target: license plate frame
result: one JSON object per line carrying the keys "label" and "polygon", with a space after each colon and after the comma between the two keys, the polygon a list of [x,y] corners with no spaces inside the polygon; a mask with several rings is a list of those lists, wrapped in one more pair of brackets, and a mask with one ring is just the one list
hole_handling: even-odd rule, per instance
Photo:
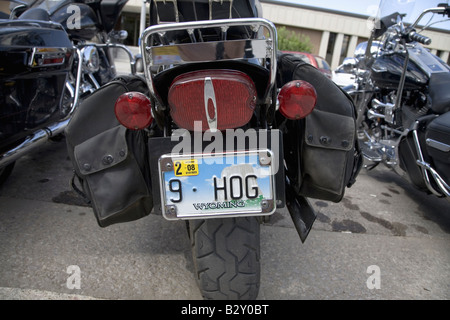
{"label": "license plate frame", "polygon": [[[176,154],[165,154],[159,157],[158,164],[162,215],[168,220],[217,218],[224,217],[260,216],[270,215],[274,213],[276,209],[275,171],[274,166],[275,161],[273,152],[268,149],[259,149],[257,150],[182,155]],[[175,173],[175,164],[194,160],[198,165],[194,170],[197,174],[179,177]],[[183,186],[191,186],[184,189]]]}

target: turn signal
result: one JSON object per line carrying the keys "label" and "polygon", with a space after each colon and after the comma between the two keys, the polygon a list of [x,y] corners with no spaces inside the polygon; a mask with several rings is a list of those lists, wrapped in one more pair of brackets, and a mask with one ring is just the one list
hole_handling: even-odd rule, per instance
{"label": "turn signal", "polygon": [[151,103],[149,98],[145,95],[139,92],[128,92],[121,95],[117,100],[115,104],[115,109],[114,109],[116,117],[120,123],[124,126],[129,129],[136,130],[144,129],[150,125],[153,119],[151,112]]}
{"label": "turn signal", "polygon": [[300,80],[295,80],[286,84],[282,87],[280,92],[278,96],[279,105],[279,109],[283,116],[289,119],[294,120],[302,119],[308,115],[312,112],[316,104],[317,96],[316,92],[313,86],[308,82]]}

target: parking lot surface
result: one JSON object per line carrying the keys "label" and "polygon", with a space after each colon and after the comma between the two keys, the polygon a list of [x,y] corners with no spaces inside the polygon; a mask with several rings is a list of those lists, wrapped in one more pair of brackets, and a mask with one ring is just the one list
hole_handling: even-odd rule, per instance
{"label": "parking lot surface", "polygon": [[[68,158],[64,139],[44,145],[34,153],[19,159],[10,178],[0,189],[0,299],[202,299],[194,280],[193,267],[185,223],[181,221],[168,221],[160,216],[152,214],[138,221],[101,228],[97,224],[92,211],[71,189],[69,183],[72,173],[72,165]],[[278,210],[261,229],[261,287],[258,300],[303,299],[450,299],[450,202],[418,191],[407,182],[389,170],[381,166],[371,171],[362,171],[353,187],[347,190],[344,199],[339,203],[310,199],[317,212],[317,219],[305,243],[301,243],[287,210]]]}

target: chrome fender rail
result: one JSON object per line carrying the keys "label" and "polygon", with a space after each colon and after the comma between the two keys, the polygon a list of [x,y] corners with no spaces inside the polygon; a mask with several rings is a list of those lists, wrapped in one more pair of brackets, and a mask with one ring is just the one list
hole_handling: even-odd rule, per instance
{"label": "chrome fender rail", "polygon": [[[242,18],[238,19],[224,19],[162,24],[151,26],[144,30],[141,36],[140,49],[143,56],[144,72],[150,92],[158,100],[153,84],[155,72],[155,67],[165,70],[174,66],[184,64],[215,61],[246,60],[259,61],[259,65],[263,66],[267,65],[270,72],[270,78],[265,98],[266,103],[270,103],[272,97],[270,93],[275,85],[277,65],[277,32],[273,23],[263,18]],[[222,40],[205,42],[196,40],[195,31],[199,34],[205,28],[218,28]],[[227,40],[227,30],[232,26],[249,27],[250,32],[247,39]],[[165,35],[172,31],[185,32],[191,43],[170,43]]]}

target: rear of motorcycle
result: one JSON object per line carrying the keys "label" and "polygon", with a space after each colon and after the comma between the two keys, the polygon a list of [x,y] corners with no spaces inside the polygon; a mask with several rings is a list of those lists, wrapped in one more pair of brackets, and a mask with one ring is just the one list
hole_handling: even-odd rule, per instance
{"label": "rear of motorcycle", "polygon": [[[66,131],[68,150],[75,168],[74,187],[91,203],[98,222],[101,227],[141,218],[152,212],[169,220],[184,220],[188,229],[195,269],[195,276],[203,296],[208,299],[256,299],[260,284],[260,224],[270,218],[277,208],[288,207],[302,241],[306,238],[316,216],[306,198],[310,196],[335,201],[342,199],[345,187],[351,185],[360,166],[356,138],[354,105],[343,92],[314,68],[298,61],[291,55],[277,56],[277,39],[274,24],[259,17],[255,1],[154,1],[151,5],[151,25],[142,35],[141,42],[145,79],[136,76],[119,78],[97,91],[80,105]],[[332,101],[325,98],[324,92],[331,96]],[[303,119],[311,113],[310,122]],[[338,121],[340,126],[330,125]]]}
{"label": "rear of motorcycle", "polygon": [[66,82],[71,69],[73,60],[76,53],[65,31],[60,25],[42,21],[14,20],[0,20],[0,183],[4,181],[11,172],[14,162],[21,156],[49,138],[62,132],[67,122],[67,118],[73,110],[73,99],[65,100]]}
{"label": "rear of motorcycle", "polygon": [[[74,2],[57,1],[44,8],[37,3],[17,7],[9,20],[1,20],[0,39],[1,60],[0,65],[0,81],[1,85],[0,104],[0,185],[5,181],[12,171],[15,161],[46,141],[62,133],[79,101],[113,79],[116,75],[109,48],[119,48],[125,50],[130,59],[132,73],[135,73],[135,60],[130,50],[122,44],[110,43],[108,36],[112,31],[126,0],[117,1],[76,3],[77,13],[73,14]],[[96,35],[100,43],[89,43]],[[78,14],[83,19],[73,19]]]}

